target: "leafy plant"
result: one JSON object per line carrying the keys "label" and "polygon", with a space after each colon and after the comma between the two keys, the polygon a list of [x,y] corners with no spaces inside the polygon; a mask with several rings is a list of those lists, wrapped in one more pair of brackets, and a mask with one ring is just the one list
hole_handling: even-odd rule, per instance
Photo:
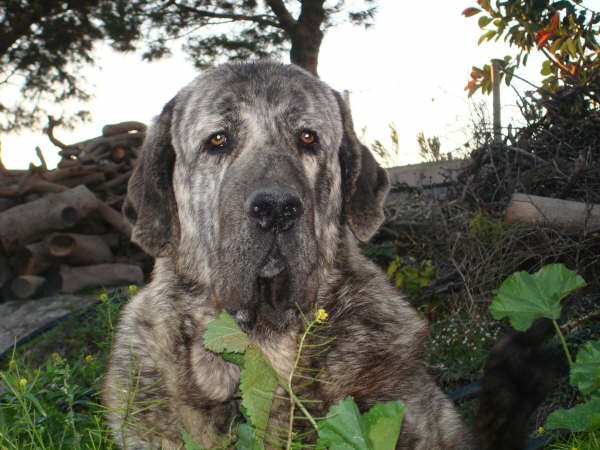
{"label": "leafy plant", "polygon": [[600,429],[600,340],[587,342],[580,349],[575,362],[573,362],[564,337],[557,322],[561,312],[560,302],[572,292],[586,285],[585,281],[576,272],[569,270],[562,264],[552,264],[543,267],[533,275],[523,272],[517,272],[504,281],[490,307],[490,312],[495,319],[507,317],[515,329],[523,331],[529,328],[534,320],[544,317],[552,320],[566,355],[570,368],[570,384],[579,390],[584,401],[569,410],[562,409],[556,410],[547,417],[546,429],[566,428],[573,432],[592,432]]}
{"label": "leafy plant", "polygon": [[503,227],[502,222],[491,220],[484,215],[481,211],[478,211],[469,223],[469,232],[472,236],[477,238],[486,243],[494,244],[498,242],[502,239]]}
{"label": "leafy plant", "polygon": [[[600,45],[597,40],[600,30],[600,15],[581,4],[580,0],[552,0],[496,2],[489,0],[477,0],[479,7],[468,7],[463,12],[463,16],[470,17],[479,15],[478,24],[484,32],[479,39],[479,44],[485,41],[502,39],[519,50],[515,59],[508,55],[498,60],[502,67],[501,77],[509,85],[516,69],[522,65],[526,65],[529,53],[536,48],[546,57],[540,72],[546,77],[543,81],[543,85],[547,90],[555,91],[560,84],[584,84],[596,76],[600,63]],[[484,93],[489,93],[492,89],[491,70],[489,64],[482,67],[472,67],[471,80],[466,87],[470,96],[479,89]]]}
{"label": "leafy plant", "polygon": [[[208,325],[204,335],[204,344],[206,348],[241,366],[240,383],[242,402],[242,412],[248,423],[240,424],[237,428],[237,448],[257,450],[264,448],[264,441],[269,438],[266,433],[272,402],[277,386],[281,386],[286,390],[290,400],[290,418],[288,427],[286,448],[303,447],[294,428],[295,408],[299,408],[318,434],[318,447],[335,449],[350,448],[374,450],[393,450],[399,435],[405,406],[399,402],[391,402],[375,405],[372,409],[361,416],[353,399],[349,397],[332,407],[325,418],[317,421],[310,413],[302,400],[294,391],[292,382],[305,348],[307,337],[320,325],[327,321],[327,313],[320,308],[310,322],[305,319],[305,329],[299,340],[296,359],[288,379],[281,379],[259,347],[241,330],[227,312],[223,311]],[[196,448],[189,435],[185,434],[187,450]]]}
{"label": "leafy plant", "polygon": [[397,255],[395,260],[390,263],[387,270],[388,277],[393,281],[395,286],[412,295],[416,293],[437,277],[437,270],[430,260],[423,260],[416,267],[406,264],[404,260]]}

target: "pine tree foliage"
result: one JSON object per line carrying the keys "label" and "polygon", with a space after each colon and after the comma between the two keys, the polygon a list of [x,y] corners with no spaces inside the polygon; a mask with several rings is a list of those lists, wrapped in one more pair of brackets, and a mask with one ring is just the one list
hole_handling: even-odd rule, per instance
{"label": "pine tree foliage", "polygon": [[0,132],[40,125],[46,116],[43,104],[61,104],[72,99],[85,101],[89,99],[89,88],[81,74],[81,68],[95,63],[94,47],[105,42],[118,51],[139,51],[145,60],[155,60],[170,54],[176,46],[181,45],[195,65],[200,68],[228,60],[246,60],[258,58],[277,58],[289,51],[291,61],[316,74],[320,46],[325,32],[330,28],[344,22],[370,27],[376,8],[376,0],[263,0],[131,0],[0,0],[0,93],[17,89],[19,93],[16,99],[0,96]]}

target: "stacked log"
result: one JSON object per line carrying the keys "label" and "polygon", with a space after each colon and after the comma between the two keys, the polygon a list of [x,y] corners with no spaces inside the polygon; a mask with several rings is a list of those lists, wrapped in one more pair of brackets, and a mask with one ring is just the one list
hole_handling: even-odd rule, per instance
{"label": "stacked log", "polygon": [[104,126],[101,136],[71,145],[65,145],[54,137],[53,130],[60,123],[51,117],[46,131],[51,141],[60,148],[59,154],[62,158],[55,169],[49,170],[40,149],[36,149],[41,162],[40,166],[30,165],[29,170],[7,170],[0,160],[0,299],[15,298],[27,298],[41,294],[49,295],[57,292],[70,293],[89,287],[100,286],[111,286],[142,283],[144,274],[151,270],[153,260],[129,241],[131,227],[122,217],[120,211],[126,191],[128,180],[135,165],[139,149],[144,139],[146,126],[138,122],[127,122]]}

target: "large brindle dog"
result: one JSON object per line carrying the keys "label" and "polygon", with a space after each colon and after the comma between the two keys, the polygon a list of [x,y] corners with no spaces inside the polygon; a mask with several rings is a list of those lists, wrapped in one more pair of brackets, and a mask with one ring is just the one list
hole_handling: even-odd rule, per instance
{"label": "large brindle dog", "polygon": [[[322,333],[333,338],[326,348],[307,361],[317,380],[311,383],[302,382],[303,396],[322,400],[310,404],[315,416],[323,416],[330,406],[351,395],[363,412],[378,402],[401,400],[407,405],[398,448],[437,449],[464,449],[472,446],[470,435],[454,408],[418,361],[426,332],[426,324],[390,284],[385,275],[359,251],[358,242],[370,239],[384,219],[382,204],[388,188],[388,177],[355,135],[348,107],[334,90],[298,67],[267,63],[225,65],[205,72],[182,90],[167,104],[149,131],[129,187],[124,213],[133,224],[133,240],[156,258],[153,280],[123,308],[102,396],[118,441],[126,448],[182,448],[182,428],[204,447],[221,446],[239,414],[239,367],[203,348],[203,332],[214,316],[224,308],[263,351],[282,378],[288,378],[296,353],[297,338],[302,330],[301,314],[308,315],[321,307],[330,314]],[[288,423],[289,404],[280,398],[274,402],[270,418],[272,432]]]}

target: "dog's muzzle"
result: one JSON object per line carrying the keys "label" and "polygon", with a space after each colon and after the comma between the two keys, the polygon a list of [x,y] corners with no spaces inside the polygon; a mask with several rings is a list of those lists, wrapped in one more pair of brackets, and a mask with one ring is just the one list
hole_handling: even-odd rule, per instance
{"label": "dog's muzzle", "polygon": [[262,231],[278,233],[290,230],[294,225],[297,219],[301,217],[304,210],[302,202],[298,195],[291,190],[277,186],[274,186],[269,189],[262,189],[251,194],[247,203],[247,210],[250,217]]}

